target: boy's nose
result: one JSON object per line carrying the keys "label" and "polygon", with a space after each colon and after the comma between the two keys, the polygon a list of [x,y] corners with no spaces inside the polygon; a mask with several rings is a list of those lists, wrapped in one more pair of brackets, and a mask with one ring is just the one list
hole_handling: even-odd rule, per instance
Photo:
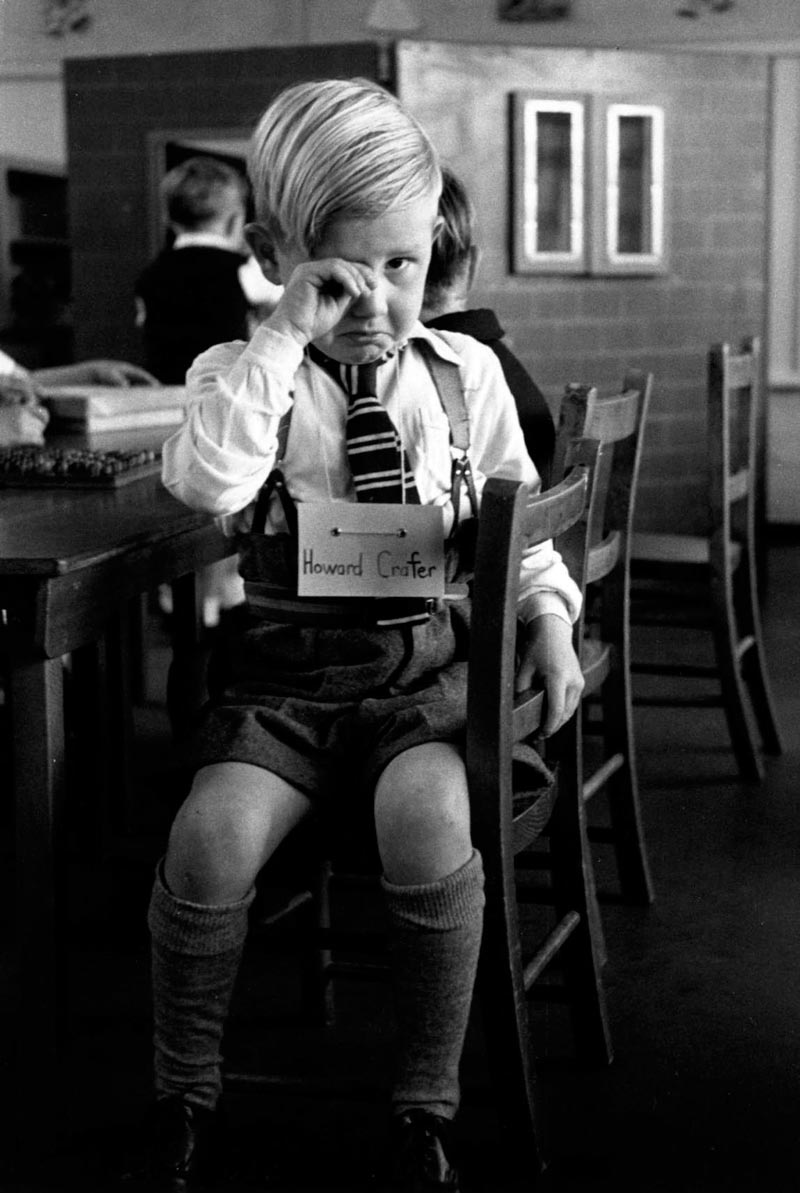
{"label": "boy's nose", "polygon": [[387,298],[384,286],[380,281],[374,289],[366,292],[353,304],[352,313],[361,318],[369,318],[387,313]]}

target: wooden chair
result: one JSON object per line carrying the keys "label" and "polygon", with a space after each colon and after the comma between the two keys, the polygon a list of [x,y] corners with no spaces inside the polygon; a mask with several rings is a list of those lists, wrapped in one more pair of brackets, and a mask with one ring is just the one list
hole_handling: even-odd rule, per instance
{"label": "wooden chair", "polygon": [[605,791],[609,822],[589,825],[589,841],[613,845],[622,897],[631,903],[648,904],[653,900],[653,887],[647,855],[638,789],[631,687],[629,617],[630,551],[643,437],[652,386],[652,374],[629,370],[619,394],[601,398],[593,386],[568,384],[561,404],[556,456],[557,476],[570,464],[573,444],[585,435],[603,445],[595,486],[592,521],[589,530],[586,630],[580,645],[580,657],[586,685],[583,702],[585,736],[600,745],[599,755],[584,774],[583,797],[586,803]]}
{"label": "wooden chair", "polygon": [[[783,749],[770,689],[762,636],[756,570],[755,513],[755,456],[760,377],[760,345],[757,337],[744,341],[737,353],[725,342],[711,347],[707,362],[707,526],[703,535],[636,533],[632,544],[633,624],[660,627],[698,627],[711,631],[716,662],[712,665],[668,661],[662,657],[634,659],[634,674],[680,678],[682,693],[676,695],[673,687],[647,695],[637,693],[636,704],[677,707],[723,706],[739,771],[746,781],[761,781],[764,770],[759,748],[759,733],[765,752],[777,754]],[[696,680],[716,680],[717,692],[696,692]],[[658,643],[663,657],[665,642],[663,634]]]}
{"label": "wooden chair", "polygon": [[[589,504],[597,444],[585,443],[574,451],[576,465],[561,484],[536,498],[523,483],[491,478],[483,492],[474,582],[468,692],[466,750],[474,844],[482,853],[486,877],[485,925],[477,988],[508,1162],[529,1180],[542,1166],[527,999],[529,995],[569,1002],[579,1056],[588,1063],[608,1065],[612,1053],[595,929],[598,923],[580,780],[582,732],[577,715],[546,743],[547,762],[556,777],[546,782],[537,748],[544,694],[537,689],[514,697],[515,648],[521,559],[524,546],[554,538],[580,588],[584,585]],[[293,907],[306,922],[298,937],[314,922],[314,955],[305,950],[308,1004],[317,1023],[332,1021],[331,982],[338,977],[373,979],[387,972],[377,939],[351,931],[342,936],[331,917],[332,868],[328,857]],[[524,933],[520,926],[519,903],[544,903],[554,906],[553,925],[523,963]],[[356,867],[339,866],[339,882],[362,884],[378,874],[369,840],[356,846]],[[552,878],[548,889],[517,876],[517,865],[546,833],[547,855],[537,854],[536,870],[543,864]],[[227,1072],[226,1083],[292,1088],[298,1083],[271,1075]],[[556,959],[564,972],[561,984],[539,980]],[[583,631],[580,623],[574,630],[576,642]]]}
{"label": "wooden chair", "polygon": [[[555,764],[555,781],[544,787],[531,765],[531,750],[542,744],[538,736],[544,694],[534,689],[514,696],[516,621],[522,551],[526,545],[554,538],[578,584],[584,585],[591,471],[598,445],[586,445],[574,456],[579,463],[559,485],[536,497],[518,482],[490,478],[483,492],[474,585],[466,746],[474,844],[482,853],[486,878],[484,936],[477,989],[502,1125],[514,1165],[529,1176],[541,1167],[527,997],[537,991],[539,978],[558,954],[564,969],[565,991],[570,1004],[578,1052],[587,1062],[610,1064],[612,1052],[600,971],[600,948],[594,934],[597,918],[580,778],[582,737],[580,716],[574,716],[547,744],[547,761]],[[555,905],[556,923],[525,961],[518,906],[532,894],[517,872],[517,864],[546,830],[549,844],[550,899]],[[576,644],[582,635],[582,619],[575,628]],[[542,993],[554,995],[550,985]]]}

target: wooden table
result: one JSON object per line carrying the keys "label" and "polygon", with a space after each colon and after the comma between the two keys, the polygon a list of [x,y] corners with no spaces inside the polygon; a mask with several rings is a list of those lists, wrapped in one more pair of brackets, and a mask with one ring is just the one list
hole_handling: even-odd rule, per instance
{"label": "wooden table", "polygon": [[189,510],[164,490],[157,473],[118,488],[105,490],[0,488],[0,648],[6,659],[13,756],[12,771],[16,813],[16,887],[21,999],[20,1016],[13,1026],[25,1055],[16,1092],[40,1106],[57,1058],[57,1021],[60,998],[58,954],[56,865],[59,815],[65,793],[64,670],[62,657],[99,640],[135,597],[171,582],[175,600],[174,667],[190,664],[197,631],[194,579],[197,569],[230,555],[231,547],[209,516]]}

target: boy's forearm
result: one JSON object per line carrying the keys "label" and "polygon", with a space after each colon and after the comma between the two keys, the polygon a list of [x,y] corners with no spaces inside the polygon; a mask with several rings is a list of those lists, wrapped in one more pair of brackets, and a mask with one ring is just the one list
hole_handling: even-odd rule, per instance
{"label": "boy's forearm", "polygon": [[187,415],[184,424],[164,445],[162,474],[166,487],[181,501],[219,516],[237,513],[253,501],[275,458],[279,421],[291,404],[294,379],[303,352],[262,325],[243,350],[240,345],[219,345],[200,356],[190,370],[187,379]]}
{"label": "boy's forearm", "polygon": [[570,610],[563,598],[555,592],[532,594],[520,600],[518,607],[518,620],[520,624],[526,626],[542,616],[553,615],[561,619],[568,625],[572,625]]}

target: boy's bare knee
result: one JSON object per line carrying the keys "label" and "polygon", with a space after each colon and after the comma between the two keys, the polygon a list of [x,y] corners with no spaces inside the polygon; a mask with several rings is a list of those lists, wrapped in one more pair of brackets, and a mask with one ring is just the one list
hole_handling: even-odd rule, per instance
{"label": "boy's bare knee", "polygon": [[446,876],[464,864],[471,854],[469,799],[463,763],[455,748],[435,743],[430,747],[421,747],[393,761],[385,770],[376,788],[375,811],[377,838],[385,873],[389,880],[404,883],[432,882]]}
{"label": "boy's bare knee", "polygon": [[309,802],[281,780],[258,768],[228,765],[206,768],[198,774],[189,796],[177,814],[170,833],[165,872],[170,888],[180,897],[205,903],[224,903],[238,900],[247,894],[262,866],[286,834],[305,814]]}

